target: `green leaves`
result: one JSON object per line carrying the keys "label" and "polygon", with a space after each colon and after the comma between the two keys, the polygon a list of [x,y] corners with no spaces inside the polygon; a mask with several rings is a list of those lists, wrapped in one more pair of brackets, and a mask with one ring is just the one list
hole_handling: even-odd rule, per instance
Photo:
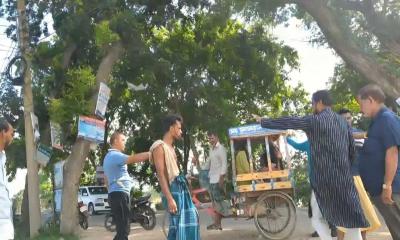
{"label": "green leaves", "polygon": [[110,27],[109,21],[103,21],[95,25],[95,38],[96,46],[100,49],[105,48],[114,42],[118,41],[120,39],[118,35],[111,30]]}
{"label": "green leaves", "polygon": [[91,114],[90,111],[91,108],[90,103],[96,82],[96,80],[91,68],[83,66],[79,68],[69,70],[67,74],[67,78],[66,87],[63,94],[63,97],[56,99],[51,100],[49,108],[50,118],[56,122],[61,123],[65,123],[70,122],[73,117],[82,114],[84,115]]}

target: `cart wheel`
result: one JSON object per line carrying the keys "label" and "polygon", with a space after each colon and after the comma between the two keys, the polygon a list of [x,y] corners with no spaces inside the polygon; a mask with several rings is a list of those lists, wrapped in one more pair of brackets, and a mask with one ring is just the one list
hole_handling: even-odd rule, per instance
{"label": "cart wheel", "polygon": [[296,222],[296,209],[294,203],[292,199],[288,194],[281,192],[269,192],[264,194],[259,197],[256,204],[254,216],[255,224],[257,228],[264,238],[268,239],[275,240],[287,239],[293,232],[295,228]]}

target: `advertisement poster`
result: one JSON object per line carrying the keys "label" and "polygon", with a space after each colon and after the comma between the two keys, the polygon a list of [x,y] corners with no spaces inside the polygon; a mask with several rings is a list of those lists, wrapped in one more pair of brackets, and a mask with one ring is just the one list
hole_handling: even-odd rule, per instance
{"label": "advertisement poster", "polygon": [[31,113],[31,119],[33,131],[34,141],[37,144],[39,142],[40,138],[39,125],[37,116],[33,113]]}
{"label": "advertisement poster", "polygon": [[63,150],[63,147],[61,141],[61,132],[62,134],[61,128],[59,124],[54,122],[50,122],[51,135],[51,139],[52,147],[55,148],[60,149],[58,150]]}
{"label": "advertisement poster", "polygon": [[111,91],[109,87],[105,84],[101,82],[100,85],[96,107],[95,114],[101,118],[103,119],[105,118],[105,114],[110,96]]}
{"label": "advertisement poster", "polygon": [[38,149],[37,147],[37,152],[36,159],[39,164],[43,166],[46,166],[50,159],[52,152],[52,148],[49,147],[42,144],[39,144]]}
{"label": "advertisement poster", "polygon": [[58,189],[54,191],[55,193],[54,199],[55,203],[55,211],[57,212],[61,212],[62,202],[62,189]]}
{"label": "advertisement poster", "polygon": [[105,121],[100,120],[83,116],[79,116],[78,131],[78,137],[81,137],[87,140],[92,141],[97,143],[101,143],[104,141],[105,127]]}
{"label": "advertisement poster", "polygon": [[260,124],[250,124],[252,125],[247,125],[231,128],[229,129],[229,133],[228,131],[230,137],[237,137],[249,135],[258,135],[267,134],[267,133],[272,135],[273,134],[279,134],[285,131],[280,130],[276,130],[264,128],[262,128]]}
{"label": "advertisement poster", "polygon": [[63,168],[65,161],[61,161],[54,164],[54,176],[55,184],[54,188],[57,189],[61,189],[63,185]]}

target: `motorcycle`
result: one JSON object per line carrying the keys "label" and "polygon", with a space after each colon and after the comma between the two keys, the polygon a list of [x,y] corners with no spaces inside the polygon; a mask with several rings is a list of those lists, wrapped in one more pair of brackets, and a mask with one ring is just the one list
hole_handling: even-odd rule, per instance
{"label": "motorcycle", "polygon": [[80,201],[79,203],[78,201],[79,219],[79,225],[83,228],[81,229],[87,230],[88,228],[88,217],[89,219],[88,207],[82,202],[84,201]]}
{"label": "motorcycle", "polygon": [[[131,201],[130,217],[130,223],[138,223],[146,230],[153,230],[156,224],[156,219],[155,212],[150,206],[151,202],[149,201],[150,195],[142,197],[141,197],[135,200]],[[105,221],[104,225],[107,230],[111,232],[115,232],[116,231],[116,227],[115,222],[114,222],[112,213],[108,213],[105,217]]]}

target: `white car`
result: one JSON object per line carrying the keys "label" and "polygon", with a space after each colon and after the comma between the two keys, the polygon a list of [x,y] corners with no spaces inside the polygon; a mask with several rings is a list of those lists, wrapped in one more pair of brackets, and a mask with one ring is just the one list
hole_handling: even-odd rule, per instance
{"label": "white car", "polygon": [[92,215],[98,212],[103,211],[109,211],[110,207],[108,201],[108,192],[106,187],[102,186],[82,186],[80,187],[79,188],[79,193],[78,199],[82,201],[88,207],[88,211],[90,215]]}

